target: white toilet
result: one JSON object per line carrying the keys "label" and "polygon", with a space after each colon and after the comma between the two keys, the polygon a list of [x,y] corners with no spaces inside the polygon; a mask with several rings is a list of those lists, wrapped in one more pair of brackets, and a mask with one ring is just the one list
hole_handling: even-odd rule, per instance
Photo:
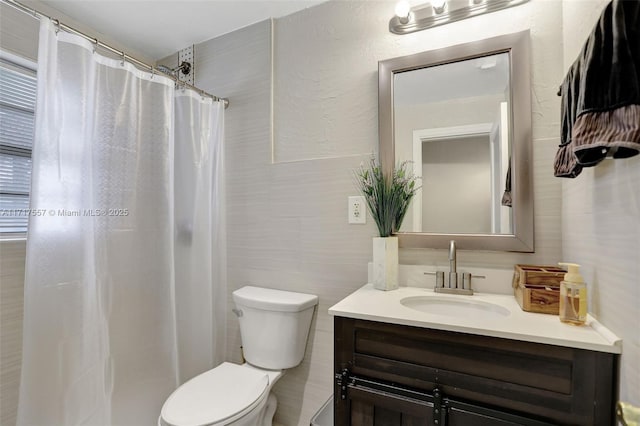
{"label": "white toilet", "polygon": [[232,292],[236,309],[233,310],[238,318],[246,363],[241,365],[226,362],[189,380],[173,392],[163,405],[158,422],[158,426],[271,426],[277,403],[275,396],[270,392],[274,384],[283,375],[283,369],[295,367],[302,361],[315,305],[319,298],[313,295],[248,286]]}

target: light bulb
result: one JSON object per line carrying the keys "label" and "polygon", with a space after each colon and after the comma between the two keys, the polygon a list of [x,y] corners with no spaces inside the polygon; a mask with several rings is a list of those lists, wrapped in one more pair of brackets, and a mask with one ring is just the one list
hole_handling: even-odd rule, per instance
{"label": "light bulb", "polygon": [[396,4],[395,11],[396,16],[399,18],[400,22],[404,24],[408,22],[410,17],[411,7],[408,1],[404,0],[401,0]]}

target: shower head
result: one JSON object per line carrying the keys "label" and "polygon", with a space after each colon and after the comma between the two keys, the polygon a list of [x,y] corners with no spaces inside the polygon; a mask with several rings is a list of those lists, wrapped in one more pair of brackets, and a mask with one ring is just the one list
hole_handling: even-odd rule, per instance
{"label": "shower head", "polygon": [[188,75],[191,71],[191,64],[188,62],[184,61],[177,67],[172,69],[166,66],[162,65],[158,65],[156,68],[160,71],[166,74],[173,75],[171,76],[177,77],[177,76],[178,71],[181,71],[183,75]]}

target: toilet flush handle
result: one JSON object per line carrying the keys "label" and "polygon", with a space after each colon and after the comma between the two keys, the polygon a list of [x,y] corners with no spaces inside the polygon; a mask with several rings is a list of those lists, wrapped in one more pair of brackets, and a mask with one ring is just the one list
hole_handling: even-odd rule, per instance
{"label": "toilet flush handle", "polygon": [[236,315],[238,317],[242,317],[243,315],[243,311],[239,309],[233,308],[232,310]]}

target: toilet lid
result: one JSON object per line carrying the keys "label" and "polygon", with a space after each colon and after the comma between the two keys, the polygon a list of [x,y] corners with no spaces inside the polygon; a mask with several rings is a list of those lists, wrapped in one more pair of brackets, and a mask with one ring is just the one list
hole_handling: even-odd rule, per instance
{"label": "toilet lid", "polygon": [[258,370],[231,363],[225,362],[217,367],[199,375],[185,383],[173,392],[164,405],[161,412],[161,418],[165,424],[179,426],[200,426],[218,423],[235,416],[259,400],[268,387],[269,381],[267,374]]}

